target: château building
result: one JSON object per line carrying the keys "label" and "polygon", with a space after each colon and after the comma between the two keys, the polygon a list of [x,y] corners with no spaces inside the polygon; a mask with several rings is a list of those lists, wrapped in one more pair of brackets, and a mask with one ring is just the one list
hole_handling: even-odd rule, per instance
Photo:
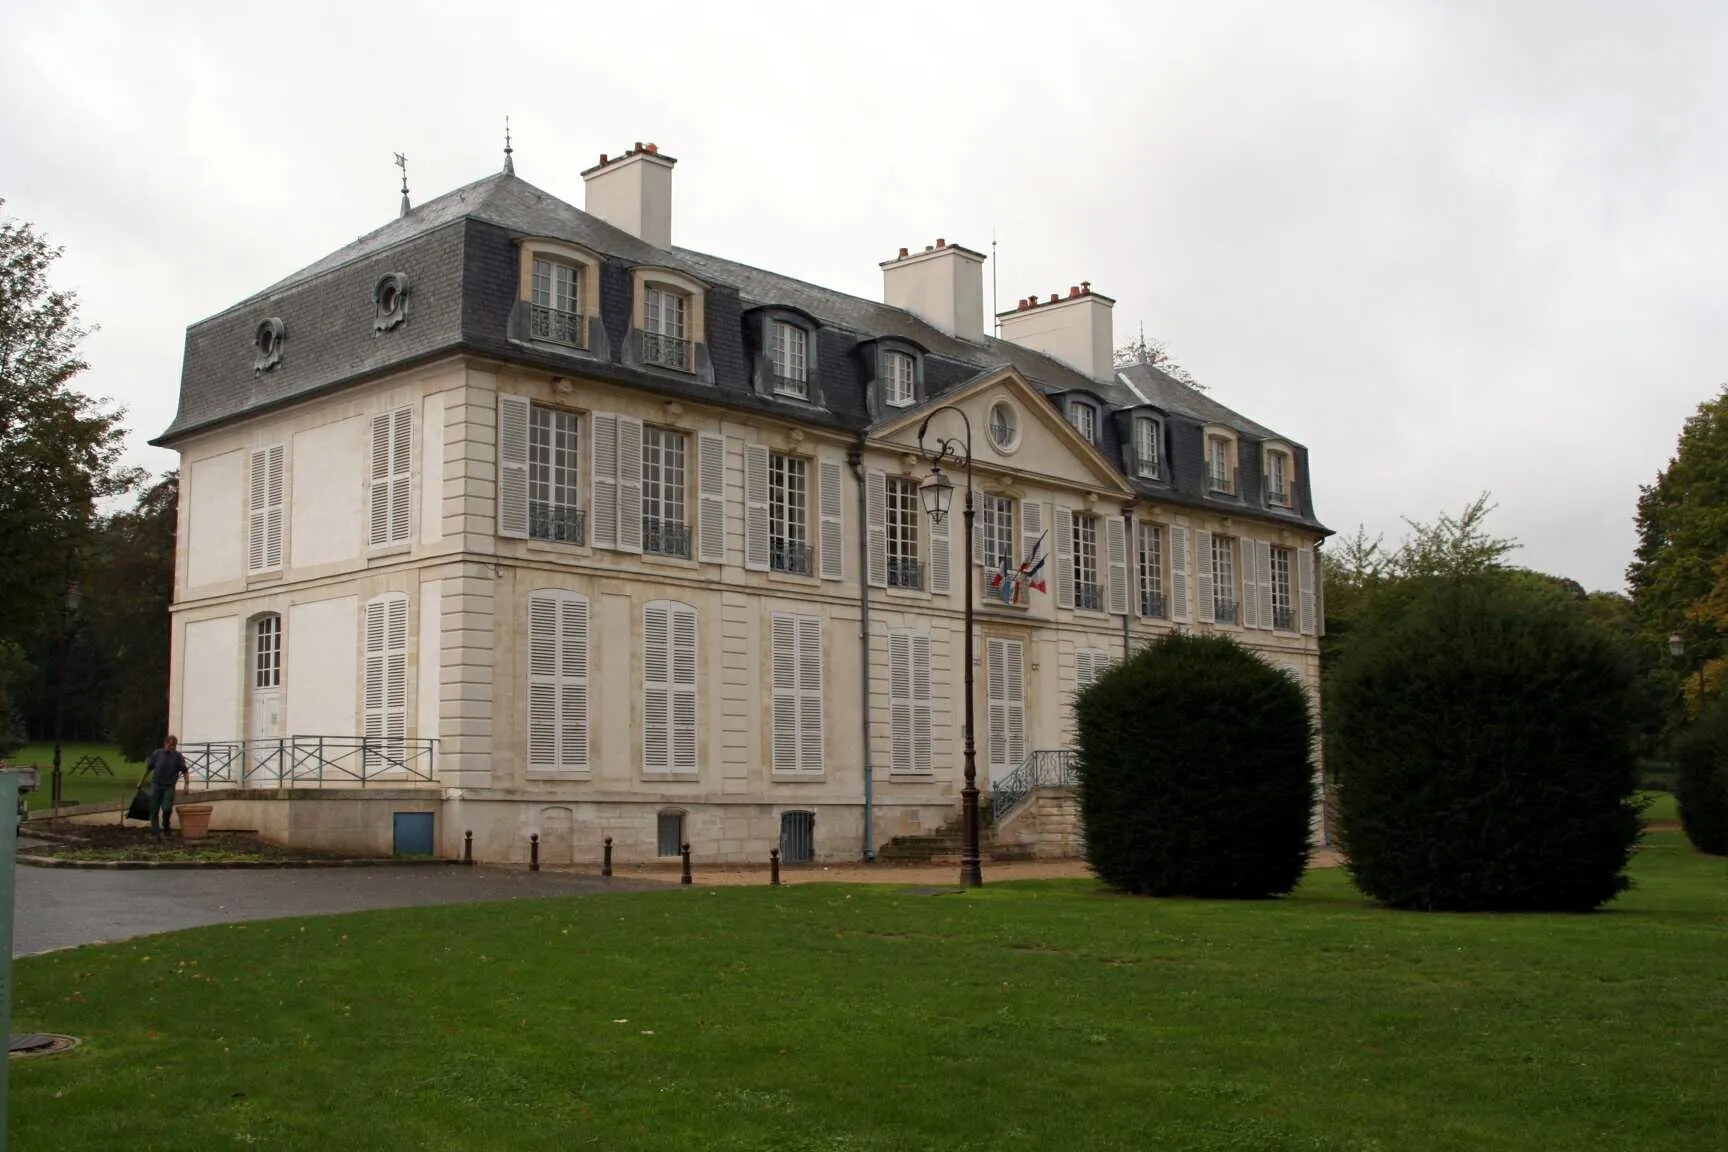
{"label": "ch\u00e2teau building", "polygon": [[[1084,285],[1018,303],[989,335],[981,253],[941,239],[882,262],[882,300],[864,300],[672,243],[672,158],[647,143],[586,170],[583,209],[502,171],[403,212],[398,219],[189,329],[177,417],[156,442],[182,455],[170,722],[219,801],[218,820],[301,844],[459,852],[469,830],[478,859],[525,861],[534,834],[547,864],[595,861],[609,836],[621,862],[670,854],[687,839],[700,859],[858,859],[893,837],[937,828],[959,811],[964,590],[974,592],[979,783],[988,790],[1072,742],[1071,695],[1125,652],[1172,628],[1233,635],[1318,693],[1318,542],[1305,448],[1145,364],[1113,364],[1112,299]],[[933,521],[919,495],[931,472],[917,437],[962,436],[969,422],[977,514],[968,569],[959,494],[949,517]],[[1032,581],[1015,575],[1033,557],[1045,560]]]}

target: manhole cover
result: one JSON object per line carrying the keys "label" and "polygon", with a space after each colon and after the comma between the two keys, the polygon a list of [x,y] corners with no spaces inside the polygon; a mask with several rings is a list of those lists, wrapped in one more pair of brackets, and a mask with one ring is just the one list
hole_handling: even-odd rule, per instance
{"label": "manhole cover", "polygon": [[50,1055],[72,1049],[80,1043],[77,1038],[60,1034],[32,1033],[32,1034],[11,1034],[9,1044],[9,1055],[15,1057]]}

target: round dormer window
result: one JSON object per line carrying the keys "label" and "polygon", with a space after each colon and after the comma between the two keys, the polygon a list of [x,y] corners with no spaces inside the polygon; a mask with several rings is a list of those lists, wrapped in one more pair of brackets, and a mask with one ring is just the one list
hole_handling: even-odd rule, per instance
{"label": "round dormer window", "polygon": [[1020,434],[1018,412],[1012,404],[1005,400],[997,400],[990,408],[988,414],[988,427],[991,443],[1000,453],[1010,453],[1017,448]]}
{"label": "round dormer window", "polygon": [[285,327],[279,318],[272,317],[261,322],[256,329],[254,339],[255,356],[254,363],[255,371],[267,371],[279,363],[282,356],[282,347],[285,336]]}

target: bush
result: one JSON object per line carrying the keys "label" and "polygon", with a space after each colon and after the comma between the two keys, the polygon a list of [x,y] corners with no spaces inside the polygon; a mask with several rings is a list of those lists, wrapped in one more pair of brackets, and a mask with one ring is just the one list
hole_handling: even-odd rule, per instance
{"label": "bush", "polygon": [[1391,906],[1429,910],[1591,910],[1628,887],[1625,868],[1641,832],[1634,744],[1641,720],[1633,665],[1623,645],[1587,620],[1576,606],[1500,578],[1427,581],[1360,635],[1327,684],[1327,761],[1339,780],[1340,835],[1349,869],[1362,892]]}
{"label": "bush", "polygon": [[1077,698],[1079,799],[1088,858],[1096,874],[1111,887],[1136,894],[1260,898],[1287,893],[1298,883],[1306,866],[1314,792],[1310,754],[1314,733],[1305,694],[1297,683],[1230,639],[1172,634],[1106,672]]}
{"label": "bush", "polygon": [[1715,855],[1728,855],[1728,700],[1718,700],[1676,740],[1675,754],[1679,770],[1676,795],[1682,826],[1689,840],[1698,851]]}

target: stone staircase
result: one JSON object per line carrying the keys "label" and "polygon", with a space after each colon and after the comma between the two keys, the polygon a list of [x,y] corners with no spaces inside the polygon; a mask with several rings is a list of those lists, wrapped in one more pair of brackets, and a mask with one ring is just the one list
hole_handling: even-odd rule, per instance
{"label": "stone staircase", "polygon": [[[877,860],[887,863],[959,864],[962,854],[962,815],[956,811],[947,821],[931,833],[895,837],[877,850]],[[981,811],[980,852],[984,860],[1002,862],[1033,859],[1034,847],[1029,844],[996,843],[994,827],[989,823],[985,813]]]}

